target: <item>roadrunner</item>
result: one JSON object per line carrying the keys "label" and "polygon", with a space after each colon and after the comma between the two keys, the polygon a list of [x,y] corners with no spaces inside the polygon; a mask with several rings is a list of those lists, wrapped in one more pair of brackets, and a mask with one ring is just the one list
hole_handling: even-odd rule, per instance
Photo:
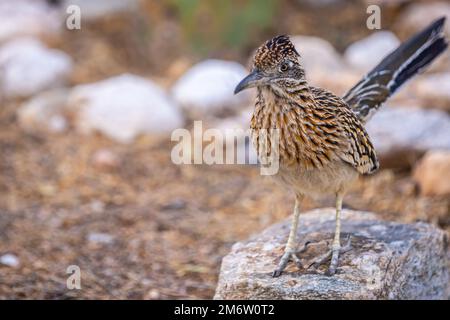
{"label": "roadrunner", "polygon": [[341,98],[323,89],[310,86],[306,79],[300,56],[287,35],[278,36],[266,42],[258,48],[255,54],[251,73],[236,86],[235,93],[251,87],[257,87],[257,95],[255,107],[251,122],[253,145],[261,159],[270,147],[270,141],[261,138],[260,131],[275,129],[279,132],[278,146],[279,170],[275,177],[295,193],[295,204],[291,228],[283,256],[273,274],[274,278],[280,276],[289,261],[292,260],[302,267],[300,259],[296,254],[296,237],[301,201],[305,195],[330,193],[336,195],[336,220],[334,240],[329,251],[317,259],[317,265],[331,259],[327,274],[332,276],[336,271],[341,250],[340,239],[341,224],[340,219],[343,198],[350,185],[358,176],[372,173],[378,169],[379,165],[373,145],[365,129],[364,125],[374,113],[401,85],[428,65],[448,47],[442,31],[445,20],[443,17],[412,37],[387,56],[358,83]]}

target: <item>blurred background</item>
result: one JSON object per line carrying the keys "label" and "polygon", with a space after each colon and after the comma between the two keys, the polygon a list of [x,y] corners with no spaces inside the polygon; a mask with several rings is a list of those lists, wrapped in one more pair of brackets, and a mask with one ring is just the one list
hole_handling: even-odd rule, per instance
{"label": "blurred background", "polygon": [[[242,240],[289,215],[293,206],[293,196],[259,173],[255,165],[174,165],[170,160],[172,130],[182,127],[191,129],[193,120],[203,120],[204,128],[247,128],[252,110],[252,93],[232,96],[233,87],[245,75],[253,50],[264,41],[278,34],[290,34],[301,56],[309,82],[341,95],[402,41],[442,15],[450,16],[450,3],[446,1],[376,0],[236,0],[232,1],[168,0],[15,0],[0,0],[0,298],[24,298],[69,299],[74,298],[127,299],[212,298],[222,258],[236,241]],[[367,125],[381,160],[381,171],[358,181],[345,199],[344,208],[377,212],[381,218],[403,222],[425,221],[450,231],[450,61],[448,50],[427,71],[406,85]],[[381,9],[381,30],[369,30],[366,26],[368,4],[378,4]],[[81,290],[68,290],[66,269],[71,264],[81,268]],[[305,200],[303,210],[333,205],[332,197]],[[76,20],[72,5],[81,8],[80,29],[68,29]],[[446,33],[450,35],[450,24],[447,20]]]}

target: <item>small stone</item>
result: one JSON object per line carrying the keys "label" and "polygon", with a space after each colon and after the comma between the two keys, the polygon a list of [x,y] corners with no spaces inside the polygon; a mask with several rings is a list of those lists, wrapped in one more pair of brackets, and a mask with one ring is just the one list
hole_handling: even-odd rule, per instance
{"label": "small stone", "polygon": [[73,62],[70,56],[59,50],[47,48],[44,44],[37,40],[32,38],[22,38],[13,40],[0,47],[0,68],[2,71],[0,74],[0,89],[3,95],[7,98],[17,98],[30,96],[44,90],[63,86],[66,82],[73,68]]}
{"label": "small stone", "polygon": [[[403,11],[398,20],[398,27],[405,33],[412,34],[421,30],[429,25],[433,21],[444,16],[450,17],[450,3],[447,1],[438,1],[430,3],[429,1],[425,2],[420,2],[414,3],[409,6]],[[450,34],[450,26],[448,20],[444,26],[444,30],[448,36]]]}
{"label": "small stone", "polygon": [[68,99],[68,108],[76,114],[76,127],[80,132],[89,133],[96,130],[119,142],[130,143],[140,134],[166,134],[183,125],[184,119],[177,106],[160,87],[150,80],[130,74],[125,74],[94,83],[76,86],[71,92]]}
{"label": "small stone", "polygon": [[420,161],[415,168],[413,176],[415,181],[419,184],[421,193],[428,196],[450,196],[450,150],[429,151]]}
{"label": "small stone", "polygon": [[174,199],[168,203],[162,206],[161,209],[162,210],[166,211],[167,210],[181,210],[186,208],[187,204],[186,200],[179,198],[175,198],[177,199]]}
{"label": "small stone", "polygon": [[447,113],[437,110],[403,107],[393,107],[386,105],[381,108],[366,125],[367,130],[375,147],[376,152],[383,168],[410,168],[427,150],[446,149],[450,149],[450,117]]}
{"label": "small stone", "polygon": [[311,76],[312,73],[324,71],[330,72],[346,70],[346,65],[341,56],[333,46],[332,44],[321,38],[308,36],[292,36],[291,40],[294,45],[301,56],[301,60],[304,67],[307,72],[307,76]]}
{"label": "small stone", "polygon": [[24,103],[18,108],[17,113],[19,124],[25,131],[30,133],[42,131],[59,132],[65,131],[67,127],[67,121],[63,115],[69,91],[68,89],[63,89],[59,88],[46,91],[39,94]]}
{"label": "small stone", "polygon": [[301,61],[306,73],[306,78],[311,85],[326,88],[338,94],[342,94],[360,80],[361,74],[352,70],[349,67],[337,50],[327,41],[317,37],[305,36],[292,36],[291,40],[301,56]]}
{"label": "small stone", "polygon": [[159,291],[155,289],[150,290],[147,294],[146,299],[150,299],[152,300],[159,299],[161,295]]}
{"label": "small stone", "polygon": [[16,0],[12,1],[0,1],[0,21],[2,22],[2,26],[0,29],[0,43],[16,38],[24,36],[31,36],[44,37],[56,35],[62,28],[63,22],[58,9],[49,5],[48,1],[38,0]]}
{"label": "small stone", "polygon": [[67,128],[68,126],[66,118],[60,115],[54,115],[50,117],[48,126],[50,131],[52,132],[59,133],[64,132]]}
{"label": "small stone", "polygon": [[0,264],[14,268],[19,266],[20,262],[17,256],[13,254],[5,254],[1,256],[0,257]]}
{"label": "small stone", "polygon": [[345,50],[344,57],[348,64],[360,70],[368,72],[380,62],[384,57],[397,48],[400,44],[399,40],[392,32],[386,31],[378,31],[363,39],[353,43]]}
{"label": "small stone", "polygon": [[206,60],[195,65],[186,72],[175,84],[172,89],[172,94],[174,98],[180,105],[192,118],[199,119],[220,114],[227,111],[229,112],[249,103],[251,94],[247,91],[243,91],[237,95],[233,93],[236,86],[249,72],[241,65],[235,62],[216,60]]}
{"label": "small stone", "polygon": [[93,201],[89,203],[89,208],[95,213],[100,213],[104,211],[105,209],[105,203],[99,200],[93,200]]}
{"label": "small stone", "polygon": [[98,150],[93,154],[92,161],[94,165],[95,166],[102,169],[113,169],[119,167],[121,161],[118,155],[112,151],[108,149],[101,149],[99,150]]}
{"label": "small stone", "polygon": [[[299,269],[294,263],[290,264],[280,277],[274,279],[271,274],[276,267],[281,256],[289,233],[291,217],[270,227],[246,241],[233,246],[230,253],[223,258],[215,299],[356,299],[446,299],[449,281],[449,273],[447,261],[446,235],[444,231],[426,223],[404,224],[379,220],[373,213],[343,210],[342,215],[341,240],[351,236],[351,250],[341,253],[337,273],[332,276],[325,275],[326,265],[316,270]],[[327,248],[313,244],[331,242],[335,226],[335,209],[330,208],[316,210],[301,214],[298,231],[299,242],[312,241],[307,250],[298,256],[305,263],[324,253]],[[269,244],[273,245],[273,250],[264,250]]]}
{"label": "small stone", "polygon": [[43,182],[43,183],[38,184],[38,190],[41,195],[47,197],[51,197],[55,195],[57,191],[57,187],[54,184],[50,183]]}
{"label": "small stone", "polygon": [[112,235],[105,233],[89,233],[88,237],[88,241],[97,244],[110,244],[114,241],[114,237]]}
{"label": "small stone", "polygon": [[437,73],[424,75],[420,77],[415,81],[411,84],[416,95],[423,101],[423,105],[432,108],[439,108],[445,111],[450,111],[450,72],[443,72]]}

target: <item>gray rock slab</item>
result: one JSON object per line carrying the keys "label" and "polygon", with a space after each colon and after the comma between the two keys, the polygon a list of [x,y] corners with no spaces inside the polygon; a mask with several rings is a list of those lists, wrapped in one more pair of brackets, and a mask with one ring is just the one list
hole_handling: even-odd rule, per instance
{"label": "gray rock slab", "polygon": [[[406,224],[378,220],[374,214],[370,213],[344,210],[343,214],[341,240],[351,235],[352,250],[341,254],[338,271],[334,276],[325,276],[326,265],[310,270],[300,269],[293,263],[289,264],[285,272],[278,278],[273,278],[271,274],[283,252],[290,226],[290,218],[272,226],[247,241],[236,243],[229,254],[223,258],[215,299],[446,299],[449,279],[447,260],[447,237],[445,232],[429,224],[424,223]],[[325,252],[331,243],[334,231],[334,209],[329,208],[312,211],[301,216],[298,232],[299,244],[309,241],[313,242],[299,257],[305,262]]]}

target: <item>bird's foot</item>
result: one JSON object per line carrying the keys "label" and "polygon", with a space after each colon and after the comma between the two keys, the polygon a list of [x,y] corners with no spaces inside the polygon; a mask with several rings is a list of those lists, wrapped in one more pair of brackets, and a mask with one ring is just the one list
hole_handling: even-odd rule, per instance
{"label": "bird's foot", "polygon": [[272,277],[279,277],[282,273],[286,267],[289,261],[293,261],[297,266],[298,268],[303,269],[304,269],[304,267],[300,259],[297,255],[299,253],[303,253],[307,248],[310,243],[311,242],[306,242],[303,247],[298,251],[296,252],[293,250],[286,249],[276,269],[272,272]]}
{"label": "bird's foot", "polygon": [[347,252],[351,249],[351,236],[349,235],[346,243],[344,247],[334,247],[330,250],[314,259],[312,261],[308,262],[307,269],[314,267],[315,270],[320,266],[326,262],[331,259],[329,267],[325,274],[329,276],[334,275],[338,266],[339,254]]}

